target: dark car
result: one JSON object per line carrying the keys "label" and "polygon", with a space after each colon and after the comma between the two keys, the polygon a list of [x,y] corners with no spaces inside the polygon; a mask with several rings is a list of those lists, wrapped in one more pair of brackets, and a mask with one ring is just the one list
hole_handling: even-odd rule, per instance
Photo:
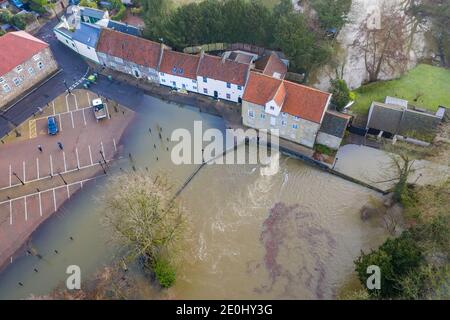
{"label": "dark car", "polygon": [[48,134],[52,135],[56,135],[58,132],[58,125],[55,117],[51,116],[49,117],[48,118]]}

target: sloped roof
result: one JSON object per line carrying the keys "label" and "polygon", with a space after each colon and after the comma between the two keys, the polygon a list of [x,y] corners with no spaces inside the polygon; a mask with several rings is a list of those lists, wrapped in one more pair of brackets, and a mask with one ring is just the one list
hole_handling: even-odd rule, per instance
{"label": "sloped roof", "polygon": [[19,31],[15,32],[10,32],[0,37],[0,76],[4,75],[16,67],[16,66],[25,62],[33,56],[48,47],[48,44],[39,39],[32,36],[24,31]]}
{"label": "sloped roof", "polygon": [[100,35],[101,29],[98,25],[89,24],[81,22],[79,26],[79,28],[76,28],[72,35],[72,38],[77,41],[84,44],[94,48],[96,47],[98,40]]}
{"label": "sloped roof", "polygon": [[281,93],[285,92],[285,97],[283,102],[281,111],[313,122],[320,123],[324,112],[331,94],[316,89],[291,82],[274,78],[257,72],[251,72],[244,94],[243,100],[263,106],[268,102],[274,98],[277,92]]}
{"label": "sloped roof", "polygon": [[258,60],[255,64],[256,69],[261,70],[263,74],[265,74],[274,77],[278,74],[279,74],[279,78],[284,79],[285,76],[287,72],[287,67],[279,57],[273,52],[269,55],[267,55]]}
{"label": "sloped roof", "polygon": [[434,133],[438,126],[441,121],[442,120],[434,115],[428,114],[411,110],[404,110],[404,115],[400,122],[399,129],[399,134],[406,136],[410,136],[414,132],[421,134],[430,134]]}
{"label": "sloped roof", "polygon": [[125,33],[136,36],[141,36],[141,31],[138,27],[128,24],[112,20],[108,20],[107,24],[107,28],[108,28]]}
{"label": "sloped roof", "polygon": [[200,56],[196,55],[192,55],[178,52],[170,50],[164,50],[163,55],[160,66],[160,72],[161,72],[177,76],[180,76],[196,80],[196,72],[199,64]]}
{"label": "sloped roof", "polygon": [[370,116],[368,120],[367,127],[370,128],[385,131],[394,134],[398,131],[404,108],[399,106],[395,105],[386,104],[378,102],[373,102],[369,114]]}
{"label": "sloped roof", "polygon": [[101,19],[104,17],[105,13],[105,11],[93,8],[85,7],[81,7],[80,12],[82,15],[89,16],[94,18]]}
{"label": "sloped roof", "polygon": [[161,48],[161,44],[141,38],[120,32],[109,29],[102,29],[97,47],[97,51],[116,57],[133,62],[137,64],[155,69],[158,67]]}
{"label": "sloped roof", "polygon": [[199,67],[197,75],[200,76],[222,81],[235,84],[236,85],[244,86],[246,82],[247,74],[249,70],[249,65],[222,58],[215,56],[205,54],[201,58]]}
{"label": "sloped roof", "polygon": [[273,99],[278,90],[282,81],[278,79],[270,77],[254,72],[250,72],[250,75],[244,92],[243,99],[244,100],[258,105],[265,106],[266,103]]}
{"label": "sloped roof", "polygon": [[326,111],[319,131],[331,135],[341,138],[343,137],[349,121],[352,116],[333,111]]}

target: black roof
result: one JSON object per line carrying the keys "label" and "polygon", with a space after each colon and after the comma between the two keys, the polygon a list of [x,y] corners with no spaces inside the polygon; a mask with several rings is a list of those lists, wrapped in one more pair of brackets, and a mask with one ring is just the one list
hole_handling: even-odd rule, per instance
{"label": "black roof", "polygon": [[332,111],[327,111],[325,114],[319,131],[341,138],[342,138],[344,134],[348,124],[350,117],[349,116]]}

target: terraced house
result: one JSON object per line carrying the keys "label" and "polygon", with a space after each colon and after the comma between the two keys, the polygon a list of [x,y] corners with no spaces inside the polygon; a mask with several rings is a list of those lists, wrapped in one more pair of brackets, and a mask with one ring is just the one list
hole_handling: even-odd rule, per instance
{"label": "terraced house", "polygon": [[242,112],[243,124],[249,127],[260,129],[279,129],[279,133],[280,137],[309,147],[313,147],[319,130],[331,98],[331,94],[312,88],[256,72],[252,71],[249,78],[243,98],[242,107]]}
{"label": "terraced house", "polygon": [[197,73],[198,92],[212,97],[240,103],[244,94],[245,87],[249,73],[250,68],[250,64],[241,63],[224,58],[203,54],[201,54],[199,66]]}
{"label": "terraced house", "polygon": [[192,92],[198,92],[197,83],[197,78],[196,74],[199,64],[200,56],[187,54],[173,51],[171,50],[164,50],[159,70],[160,84],[177,89],[186,90]]}
{"label": "terraced house", "polygon": [[164,45],[131,35],[105,28],[106,29],[102,29],[96,51],[99,58],[99,62],[104,66],[120,72],[127,73],[137,78],[143,78],[159,84],[159,78],[158,71],[164,48],[168,48]]}
{"label": "terraced house", "polygon": [[9,32],[0,38],[0,109],[8,103],[24,94],[33,87],[43,81],[55,72],[58,68],[57,64],[52,54],[48,44],[43,41],[38,39],[23,31]]}

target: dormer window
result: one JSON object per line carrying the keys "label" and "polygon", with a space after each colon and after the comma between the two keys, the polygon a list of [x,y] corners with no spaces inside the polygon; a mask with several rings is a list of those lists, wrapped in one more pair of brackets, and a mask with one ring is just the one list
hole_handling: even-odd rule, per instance
{"label": "dormer window", "polygon": [[24,68],[20,65],[19,64],[16,68],[17,73],[18,72],[21,72],[23,69]]}
{"label": "dormer window", "polygon": [[175,66],[172,68],[172,72],[175,73],[177,72],[177,68]]}
{"label": "dormer window", "polygon": [[227,84],[227,88],[231,88],[231,85],[228,81]]}
{"label": "dormer window", "polygon": [[207,77],[203,77],[203,82],[206,83],[207,83]]}
{"label": "dormer window", "polygon": [[293,118],[295,121],[299,121],[301,119],[297,116],[293,116]]}

